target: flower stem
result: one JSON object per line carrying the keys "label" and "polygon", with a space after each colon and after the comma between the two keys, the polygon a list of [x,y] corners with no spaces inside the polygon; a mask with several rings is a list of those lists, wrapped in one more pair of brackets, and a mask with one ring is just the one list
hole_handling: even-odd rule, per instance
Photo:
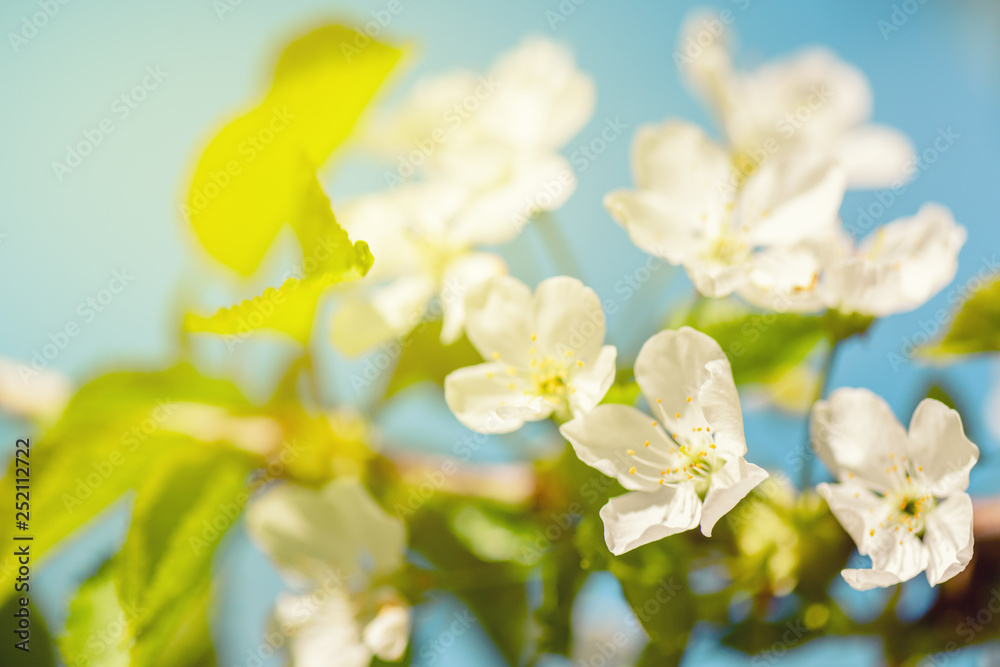
{"label": "flower stem", "polygon": [[562,231],[555,216],[548,212],[542,212],[536,216],[534,226],[538,231],[543,243],[551,258],[556,269],[560,274],[575,277],[586,283],[584,273],[572,250],[567,237]]}

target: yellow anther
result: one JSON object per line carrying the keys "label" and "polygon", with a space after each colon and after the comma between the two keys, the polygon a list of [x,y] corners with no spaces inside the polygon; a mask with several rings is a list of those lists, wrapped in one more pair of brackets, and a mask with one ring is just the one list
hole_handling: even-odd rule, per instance
{"label": "yellow anther", "polygon": [[648,440],[643,443],[645,448],[650,446],[650,441]]}
{"label": "yellow anther", "polygon": [[675,413],[675,418],[679,419],[680,417],[679,413]]}
{"label": "yellow anther", "polygon": [[658,427],[658,422],[656,421],[652,421],[652,426],[656,427],[657,425]]}
{"label": "yellow anther", "polygon": [[635,456],[635,451],[631,449],[628,449],[627,452],[629,456]]}
{"label": "yellow anther", "polygon": [[634,466],[629,468],[629,473],[634,475],[635,474],[637,469]]}
{"label": "yellow anther", "polygon": [[661,398],[657,398],[656,400],[658,404],[663,402]]}
{"label": "yellow anther", "polygon": [[875,531],[874,527],[873,529],[870,529],[869,534],[870,536],[874,536],[875,532]]}
{"label": "yellow anther", "polygon": [[708,446],[712,449],[716,449],[716,445],[713,443]]}
{"label": "yellow anther", "polygon": [[532,333],[530,337],[532,342],[537,340],[537,334],[533,333]]}
{"label": "yellow anther", "polygon": [[585,365],[583,361],[582,360],[578,360],[577,363],[578,367],[582,367]]}
{"label": "yellow anther", "polygon": [[567,358],[568,357],[572,356],[576,353],[572,350],[569,349],[564,352],[564,354]]}
{"label": "yellow anther", "polygon": [[494,351],[491,355],[494,360],[499,360],[501,356],[499,352],[498,351]]}
{"label": "yellow anther", "polygon": [[689,403],[692,402],[692,397],[687,397],[685,401]]}
{"label": "yellow anther", "polygon": [[495,374],[491,371],[486,373],[488,374],[487,375],[488,379],[493,379],[494,375]]}

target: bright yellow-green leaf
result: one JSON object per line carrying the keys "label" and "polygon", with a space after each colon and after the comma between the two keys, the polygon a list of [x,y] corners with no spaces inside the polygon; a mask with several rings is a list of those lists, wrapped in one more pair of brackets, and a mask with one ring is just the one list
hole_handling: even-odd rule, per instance
{"label": "bright yellow-green leaf", "polygon": [[978,289],[963,303],[943,339],[934,345],[922,348],[921,352],[927,356],[960,355],[1000,351],[1000,277]]}
{"label": "bright yellow-green leaf", "polygon": [[185,319],[184,328],[189,332],[212,333],[243,339],[257,329],[267,329],[287,334],[301,343],[306,343],[309,338],[318,301],[327,287],[337,283],[357,279],[365,275],[373,263],[373,258],[366,243],[360,240],[352,244],[347,234],[336,221],[327,197],[316,182],[303,195],[303,210],[293,226],[303,248],[304,257],[299,272],[303,277],[287,279],[279,288],[268,288],[263,294],[231,307],[221,309],[209,318],[190,313]]}
{"label": "bright yellow-green leaf", "polygon": [[[352,130],[355,122],[400,57],[402,52],[341,26],[331,25],[317,29],[290,44],[279,59],[271,88],[258,106],[224,127],[209,144],[197,165],[184,211],[202,245],[216,260],[246,276],[254,272],[283,224],[299,225],[298,219],[313,208],[310,192],[317,187],[316,170]],[[303,244],[306,257],[310,249]]]}

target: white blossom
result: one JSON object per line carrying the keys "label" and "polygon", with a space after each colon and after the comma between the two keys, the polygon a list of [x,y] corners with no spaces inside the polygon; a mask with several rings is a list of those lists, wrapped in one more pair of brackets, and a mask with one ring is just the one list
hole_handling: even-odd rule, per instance
{"label": "white blossom", "polygon": [[979,450],[965,435],[959,414],[933,398],[921,401],[914,413],[907,433],[883,399],[867,390],[845,388],[836,390],[827,401],[817,402],[812,415],[812,442],[817,453],[837,479],[839,483],[818,485],[817,489],[856,544],[860,554],[871,557],[872,569],[846,569],[841,574],[854,589],[863,590],[892,585],[909,580],[924,570],[932,587],[953,577],[966,568],[973,554],[972,503],[966,492],[970,471],[978,459]]}
{"label": "white blossom", "polygon": [[450,373],[445,382],[445,397],[449,407],[459,420],[469,428],[481,432],[501,433],[515,431],[526,422],[544,419],[554,414],[563,420],[595,408],[614,380],[616,348],[604,345],[605,321],[600,299],[579,281],[568,277],[555,277],[542,282],[533,295],[527,286],[509,276],[492,280],[470,293],[466,303],[467,330],[470,340],[487,362]]}
{"label": "white blossom", "polygon": [[767,472],[744,459],[747,451],[739,399],[728,360],[717,343],[704,333],[686,327],[656,334],[643,345],[635,364],[635,378],[654,416],[627,405],[604,404],[562,426],[561,431],[582,461],[617,480],[630,492],[610,500],[601,510],[607,546],[615,554],[622,554],[646,543],[699,526],[707,537],[719,519],[768,476]]}

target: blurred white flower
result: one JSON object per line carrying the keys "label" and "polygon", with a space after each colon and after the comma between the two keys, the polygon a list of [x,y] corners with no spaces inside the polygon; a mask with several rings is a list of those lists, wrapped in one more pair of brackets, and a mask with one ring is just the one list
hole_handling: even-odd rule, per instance
{"label": "blurred white flower", "polygon": [[47,370],[37,371],[29,366],[0,358],[0,410],[25,419],[44,420],[53,419],[60,414],[72,395],[72,386],[68,379],[59,373]]}
{"label": "blurred white flower", "polygon": [[368,667],[373,657],[392,662],[397,661],[403,656],[408,642],[411,617],[410,609],[401,603],[391,602],[384,604],[371,616],[372,612],[365,613],[352,598],[339,588],[319,594],[314,593],[300,595],[282,594],[276,604],[273,621],[279,631],[290,638],[289,651],[293,667]]}
{"label": "blurred white flower", "polygon": [[880,317],[910,311],[923,305],[954,279],[958,268],[958,255],[966,239],[966,230],[955,222],[949,210],[937,204],[925,204],[914,217],[900,219],[880,228],[856,248],[843,233],[832,233],[825,242],[806,244],[772,254],[767,262],[758,262],[750,278],[740,289],[739,294],[754,305],[786,312],[811,312],[825,308]]}
{"label": "blurred white flower", "polygon": [[488,362],[453,372],[445,380],[445,397],[449,407],[459,420],[470,429],[486,433],[506,433],[520,428],[527,421],[543,420],[553,414],[562,419],[580,415],[594,408],[614,381],[616,348],[604,345],[605,320],[600,300],[593,291],[574,278],[557,277],[542,281],[533,295],[526,285],[511,277],[494,279],[471,292],[466,301],[466,327],[471,342]]}
{"label": "blurred white flower", "polygon": [[382,510],[357,479],[337,479],[318,490],[292,485],[278,486],[249,506],[246,527],[252,538],[292,583],[308,592],[280,596],[273,617],[281,632],[291,638],[289,649],[294,667],[366,667],[374,656],[390,661],[401,659],[409,639],[410,609],[392,588],[378,582],[393,573],[403,564],[406,539],[404,522]]}
{"label": "blurred white flower", "polygon": [[290,484],[278,486],[250,505],[247,516],[248,531],[255,542],[293,582],[320,581],[332,571],[345,579],[358,578],[365,580],[390,574],[402,565],[406,542],[405,527],[402,521],[386,513],[371,497],[363,485],[356,479],[337,479],[318,490]]}
{"label": "blurred white flower", "polygon": [[908,580],[924,570],[931,586],[952,578],[967,567],[973,553],[972,502],[966,492],[970,471],[978,459],[979,451],[965,436],[959,414],[934,399],[924,399],[914,411],[907,434],[883,399],[868,390],[844,388],[836,390],[827,401],[817,402],[812,415],[812,442],[817,453],[840,483],[818,485],[817,490],[857,545],[859,553],[871,557],[872,569],[845,569],[841,575],[855,589],[862,590],[893,585]]}
{"label": "blurred white flower", "polygon": [[[913,174],[914,150],[906,136],[891,127],[869,123],[873,108],[872,91],[864,74],[826,49],[811,48],[789,57],[769,62],[749,72],[739,71],[733,65],[729,42],[731,37],[717,20],[718,31],[707,30],[704,13],[695,13],[685,24],[680,37],[681,53],[679,63],[688,80],[717,116],[738,161],[749,160],[758,164],[777,152],[792,148],[807,148],[837,161],[845,170],[848,188],[879,188],[906,182]],[[682,50],[692,42],[701,46],[689,55]]]}
{"label": "blurred white flower", "polygon": [[726,149],[713,142],[697,126],[677,121],[668,121],[658,126],[644,126],[637,132],[632,149],[633,175],[638,189],[614,191],[605,197],[605,205],[616,221],[625,227],[634,243],[647,252],[684,266],[698,291],[707,296],[723,297],[743,287],[765,250],[792,247],[829,236],[838,225],[837,212],[844,194],[844,179],[842,169],[813,155],[790,151],[780,154],[747,174],[734,166]]}
{"label": "blurred white flower", "polygon": [[339,209],[338,218],[353,238],[365,238],[377,259],[365,281],[345,291],[345,300],[334,316],[333,341],[344,352],[351,355],[363,353],[379,343],[406,335],[427,315],[428,308],[437,298],[443,320],[441,336],[443,344],[451,343],[461,335],[464,323],[464,299],[468,290],[490,278],[507,272],[506,263],[496,254],[475,250],[475,246],[500,242],[505,234],[517,232],[509,221],[495,220],[496,226],[474,222],[464,214],[469,201],[467,190],[437,181],[406,185],[395,190],[366,196],[348,203]]}
{"label": "blurred white flower", "polygon": [[594,80],[576,68],[571,51],[544,38],[530,38],[513,50],[501,56],[486,75],[480,76],[470,72],[452,72],[418,82],[411,95],[392,111],[373,122],[364,143],[385,155],[395,156],[396,172],[386,178],[392,188],[419,172],[427,180],[438,180],[466,191],[469,199],[463,215],[472,226],[486,225],[494,230],[495,244],[512,239],[535,213],[559,209],[577,185],[570,163],[557,152],[590,120],[595,104]]}
{"label": "blurred white flower", "polygon": [[740,403],[729,363],[718,344],[710,337],[689,327],[657,333],[644,344],[635,363],[635,378],[656,419],[628,405],[605,404],[562,426],[561,431],[582,461],[617,480],[630,492],[610,500],[601,510],[607,546],[616,556],[653,541],[700,525],[703,534],[710,536],[715,523],[768,476],[767,472],[745,460],[746,448]]}
{"label": "blurred white flower", "polygon": [[167,416],[162,425],[165,430],[183,434],[205,442],[224,441],[252,453],[264,456],[272,455],[278,450],[284,437],[284,433],[280,423],[270,417],[258,416],[235,416],[226,409],[218,406],[189,402],[174,402],[166,405]]}

